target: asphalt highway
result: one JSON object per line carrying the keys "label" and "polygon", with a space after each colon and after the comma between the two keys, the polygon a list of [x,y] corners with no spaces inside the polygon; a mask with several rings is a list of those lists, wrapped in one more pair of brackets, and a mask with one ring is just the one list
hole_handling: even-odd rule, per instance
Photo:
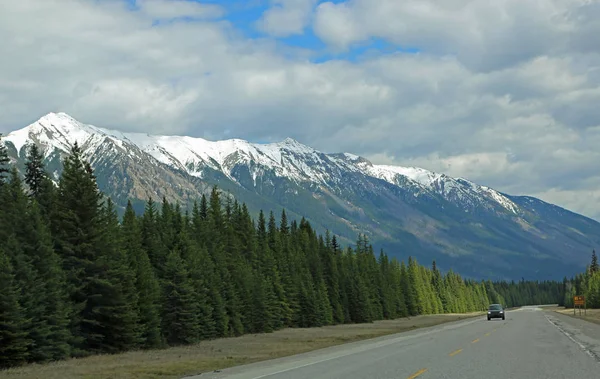
{"label": "asphalt highway", "polygon": [[525,307],[507,312],[505,321],[499,319],[490,321],[479,317],[379,338],[332,347],[294,356],[256,363],[191,377],[197,379],[359,379],[480,379],[484,378],[535,379],[567,378],[572,379],[600,379],[600,326],[535,307]]}

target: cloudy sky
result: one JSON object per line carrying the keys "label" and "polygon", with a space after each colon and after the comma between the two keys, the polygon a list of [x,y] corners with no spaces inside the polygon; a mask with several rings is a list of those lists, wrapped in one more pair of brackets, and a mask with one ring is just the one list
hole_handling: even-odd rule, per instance
{"label": "cloudy sky", "polygon": [[370,158],[374,163],[412,165],[467,178],[509,193],[533,195],[600,220],[600,21],[600,3],[596,0],[351,0],[343,1],[291,0],[0,0],[0,133],[20,128],[51,111],[64,111],[83,122],[126,131],[192,135],[210,139],[241,138],[256,142],[280,141],[288,136],[326,152],[349,151]]}

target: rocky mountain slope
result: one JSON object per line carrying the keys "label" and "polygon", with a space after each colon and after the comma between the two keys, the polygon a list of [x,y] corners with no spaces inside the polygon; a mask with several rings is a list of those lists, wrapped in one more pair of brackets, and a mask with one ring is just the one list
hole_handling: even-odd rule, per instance
{"label": "rocky mountain slope", "polygon": [[123,206],[130,197],[140,210],[148,196],[158,201],[164,197],[188,205],[215,184],[249,206],[251,210],[266,209],[279,213],[284,208],[293,217],[305,217],[319,229],[328,229],[351,242],[358,232],[367,233],[375,246],[385,248],[388,253],[403,258],[413,254],[421,263],[436,259],[439,268],[456,270],[467,276],[512,279],[528,278],[547,279],[581,271],[587,262],[592,248],[600,242],[600,223],[535,198],[511,196],[461,178],[455,178],[418,168],[376,165],[361,157],[349,153],[325,154],[291,139],[271,144],[253,144],[243,140],[208,141],[200,138],[124,133],[84,124],[63,113],[50,113],[31,125],[10,133],[3,138],[10,155],[22,170],[27,143],[35,143],[43,149],[49,171],[55,179],[60,175],[62,158],[76,140],[96,170],[100,188]]}

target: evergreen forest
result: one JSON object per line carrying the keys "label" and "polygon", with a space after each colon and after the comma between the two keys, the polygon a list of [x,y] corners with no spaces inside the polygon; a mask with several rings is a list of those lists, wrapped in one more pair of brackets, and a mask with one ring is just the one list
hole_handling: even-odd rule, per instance
{"label": "evergreen forest", "polygon": [[[11,163],[4,148],[0,146],[0,368],[12,367],[31,362],[44,362],[103,353],[117,353],[135,349],[151,349],[196,343],[202,340],[241,335],[245,333],[266,333],[286,327],[310,327],[348,323],[367,323],[378,320],[439,313],[459,313],[485,310],[491,302],[511,306],[562,302],[571,291],[566,282],[497,282],[467,279],[452,271],[441,273],[434,262],[423,265],[407,254],[405,261],[391,258],[383,251],[375,251],[366,235],[358,235],[354,246],[340,246],[334,234],[317,235],[308,220],[288,220],[285,212],[275,215],[267,210],[253,217],[246,207],[214,187],[209,195],[199,198],[192,209],[184,209],[163,199],[148,199],[143,214],[136,214],[130,202],[123,217],[119,217],[110,198],[99,191],[93,169],[76,144],[64,161],[62,175],[54,182],[45,170],[42,154],[34,144],[28,147],[26,168],[21,175]],[[600,274],[596,269],[574,285],[594,292],[600,302]]]}
{"label": "evergreen forest", "polygon": [[588,308],[600,308],[600,268],[595,250],[592,250],[591,261],[584,272],[570,279],[564,278],[563,283],[563,290],[564,296],[561,300],[560,305],[570,308],[574,307],[574,296],[585,295],[585,306]]}

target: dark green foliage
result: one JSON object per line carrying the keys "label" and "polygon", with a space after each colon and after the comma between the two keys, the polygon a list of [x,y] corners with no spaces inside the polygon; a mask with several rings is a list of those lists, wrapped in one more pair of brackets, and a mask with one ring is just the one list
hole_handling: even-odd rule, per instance
{"label": "dark green foliage", "polygon": [[88,339],[88,346],[90,350],[112,353],[128,350],[139,346],[141,341],[140,334],[137,290],[135,281],[136,277],[135,272],[131,268],[131,261],[122,248],[121,232],[116,213],[112,203],[109,198],[102,210],[101,228],[103,229],[101,254],[97,259],[99,270],[90,286],[90,297],[85,308],[91,311],[86,321],[93,332],[94,338]]}
{"label": "dark green foliage", "polygon": [[193,343],[198,341],[200,335],[198,315],[198,308],[194,294],[194,289],[183,259],[179,256],[177,252],[173,251],[167,257],[165,268],[165,277],[163,301],[164,305],[163,312],[163,327],[166,341],[172,345],[177,345]]}
{"label": "dark green foliage", "polygon": [[136,218],[131,202],[128,203],[123,219],[122,227],[123,245],[123,252],[129,260],[130,268],[135,276],[135,287],[137,291],[137,304],[135,304],[135,310],[139,316],[139,341],[141,346],[145,348],[158,347],[162,345],[160,310],[160,287],[146,251],[142,248],[141,233],[139,226],[139,222]]}
{"label": "dark green foliage", "polygon": [[43,157],[41,154],[37,145],[33,144],[28,148],[25,177],[25,182],[29,188],[30,193],[32,196],[37,198],[41,193],[43,189],[43,182],[48,179],[43,162]]}
{"label": "dark green foliage", "polygon": [[31,337],[34,342],[29,359],[36,361],[59,360],[69,356],[71,349],[70,345],[72,336],[68,328],[70,309],[65,288],[66,281],[59,256],[54,251],[51,237],[48,227],[45,223],[37,203],[33,201],[27,214],[29,222],[28,238],[22,244],[24,252],[28,257],[32,266],[34,282],[28,291],[35,294],[37,303],[36,312],[33,316],[34,329]]}
{"label": "dark green foliage", "polygon": [[594,249],[592,252],[591,262],[585,273],[581,273],[570,279],[564,278],[561,288],[564,295],[558,304],[567,307],[574,307],[573,297],[581,295],[585,296],[586,308],[600,308],[600,268],[598,262],[598,258]]}
{"label": "dark green foliage", "polygon": [[102,256],[103,238],[103,231],[101,205],[101,195],[97,188],[94,175],[88,162],[83,159],[81,150],[76,143],[72,149],[71,153],[64,162],[64,169],[60,179],[56,203],[56,210],[53,216],[52,225],[56,248],[63,261],[63,267],[67,276],[67,289],[73,309],[71,320],[71,331],[78,341],[76,345],[77,351],[83,354],[93,346],[98,346],[101,342],[103,336],[99,333],[100,327],[95,312],[95,299],[102,296],[101,287],[102,283],[98,277],[102,269],[97,259]]}
{"label": "dark green foliage", "polygon": [[209,197],[202,196],[189,213],[163,199],[159,206],[149,198],[142,216],[137,216],[130,202],[120,223],[111,200],[102,197],[89,164],[76,144],[64,163],[64,168],[57,190],[45,172],[37,148],[29,148],[25,190],[15,169],[0,188],[0,350],[0,367],[15,366],[27,362],[41,362],[75,356],[195,343],[202,340],[251,333],[269,332],[285,327],[312,327],[343,323],[357,323],[422,314],[484,310],[490,302],[499,302],[508,306],[560,302],[579,290],[599,294],[590,301],[600,302],[600,274],[591,270],[569,282],[479,282],[463,279],[454,272],[441,273],[434,262],[431,269],[418,264],[411,256],[407,262],[391,259],[383,250],[376,256],[367,235],[359,235],[355,247],[342,248],[336,235],[319,235],[307,220],[289,220],[283,210],[278,226],[274,214],[260,212],[257,221],[253,220],[247,207],[213,188]]}
{"label": "dark green foliage", "polygon": [[29,146],[26,164],[25,181],[29,190],[29,196],[38,203],[42,215],[47,222],[51,222],[51,216],[55,208],[56,194],[56,188],[46,172],[43,163],[43,158],[37,146],[33,144]]}
{"label": "dark green foliage", "polygon": [[14,270],[15,279],[21,290],[19,301],[26,320],[24,327],[31,342],[28,346],[27,356],[34,361],[44,361],[64,358],[69,355],[68,310],[64,289],[64,277],[59,260],[54,251],[50,234],[35,202],[29,203],[22,187],[22,182],[13,168],[10,182],[5,186],[2,197],[6,202],[0,220],[5,248]]}
{"label": "dark green foliage", "polygon": [[0,292],[0,369],[19,365],[27,361],[28,357],[28,348],[31,342],[27,336],[25,315],[19,303],[20,289],[17,282],[14,277],[13,270],[9,258],[0,245],[0,287],[2,290]]}
{"label": "dark green foliage", "polygon": [[7,150],[6,146],[2,143],[2,135],[0,132],[0,186],[1,186],[6,182],[8,175],[10,171],[9,165],[10,161]]}

